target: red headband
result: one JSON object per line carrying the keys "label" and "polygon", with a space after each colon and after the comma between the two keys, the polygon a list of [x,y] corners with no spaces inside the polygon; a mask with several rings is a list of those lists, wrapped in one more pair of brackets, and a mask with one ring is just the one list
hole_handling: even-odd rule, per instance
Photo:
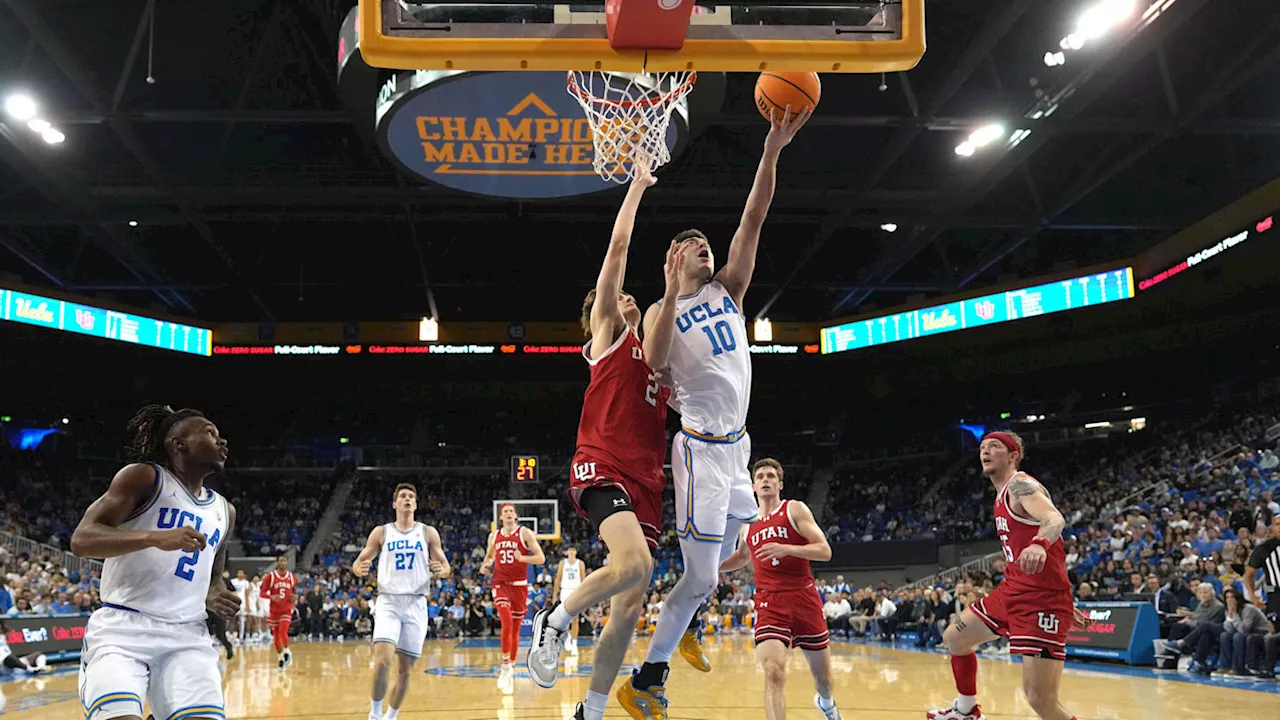
{"label": "red headband", "polygon": [[1015,453],[1021,456],[1022,452],[1017,442],[1013,436],[1005,432],[995,431],[984,436],[983,441],[990,439],[996,440],[1006,447],[1011,454]]}
{"label": "red headband", "polygon": [[516,511],[516,506],[512,503],[505,503],[499,507],[499,513],[502,513],[505,509],[509,507]]}

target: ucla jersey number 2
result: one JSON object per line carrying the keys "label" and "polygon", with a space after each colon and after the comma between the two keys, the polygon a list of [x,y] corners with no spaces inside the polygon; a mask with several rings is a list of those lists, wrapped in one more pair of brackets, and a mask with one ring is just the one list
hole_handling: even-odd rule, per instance
{"label": "ucla jersey number 2", "polygon": [[717,322],[712,326],[703,325],[701,329],[711,342],[714,357],[724,353],[736,350],[737,344],[732,327],[726,319]]}
{"label": "ucla jersey number 2", "polygon": [[[199,533],[204,518],[188,511],[184,511],[174,508],[160,508],[157,524],[159,529],[170,529],[188,525],[188,520],[194,520],[194,529]],[[201,551],[195,551],[191,553],[183,553],[179,558],[174,575],[188,582],[193,581],[195,577],[195,568],[199,561]],[[206,536],[207,543],[206,548],[215,549],[221,538],[221,529],[217,528],[212,536]]]}

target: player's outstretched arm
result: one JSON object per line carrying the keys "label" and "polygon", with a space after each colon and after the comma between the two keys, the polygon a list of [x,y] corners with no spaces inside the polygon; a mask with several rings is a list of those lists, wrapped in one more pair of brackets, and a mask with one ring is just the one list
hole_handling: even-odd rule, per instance
{"label": "player's outstretched arm", "polygon": [[802,502],[793,500],[788,505],[789,516],[792,524],[807,542],[803,545],[791,545],[776,543],[767,543],[758,548],[755,554],[760,561],[768,561],[778,558],[790,556],[812,561],[826,562],[830,560],[832,552],[825,535],[817,524],[810,509]]}
{"label": "player's outstretched arm", "polygon": [[596,301],[593,306],[590,321],[592,336],[592,358],[599,358],[613,343],[625,324],[617,302],[624,281],[628,254],[637,212],[645,190],[656,182],[644,163],[638,163],[637,175],[630,185],[616,218],[609,245],[596,285]]}
{"label": "player's outstretched arm", "polygon": [[426,531],[428,542],[428,558],[429,568],[434,576],[438,578],[446,578],[451,575],[452,569],[446,554],[443,549],[441,537],[437,529],[431,526],[427,526]]}
{"label": "player's outstretched arm", "polygon": [[646,361],[654,370],[662,370],[668,366],[670,352],[675,332],[675,314],[676,304],[679,294],[679,285],[684,266],[684,255],[680,250],[680,245],[673,241],[668,250],[664,265],[665,290],[663,300],[651,306],[646,312],[643,322],[644,335],[643,346]]}
{"label": "player's outstretched arm", "polygon": [[149,465],[140,463],[127,465],[115,475],[107,491],[89,507],[71,537],[71,550],[75,556],[102,559],[118,556],[152,547],[168,551],[195,552],[203,549],[207,541],[203,534],[190,527],[182,527],[161,531],[143,531],[123,530],[118,527],[149,499],[159,481],[156,469]]}
{"label": "player's outstretched arm", "polygon": [[1048,547],[1059,539],[1065,527],[1065,520],[1043,487],[1036,481],[1021,475],[1011,480],[1008,486],[1009,497],[1012,498],[1011,509],[1028,518],[1039,521],[1041,529],[1036,538],[1044,542],[1030,545],[1022,551],[1017,560],[1020,567],[1029,574],[1039,573],[1044,568]]}
{"label": "player's outstretched arm", "polygon": [[369,535],[365,545],[354,562],[352,568],[353,573],[358,577],[364,577],[369,573],[373,559],[377,556],[383,541],[383,525],[378,525]]}
{"label": "player's outstretched arm", "polygon": [[[210,585],[206,598],[206,610],[220,617],[229,620],[235,617],[239,610],[241,603],[239,595],[232,590],[228,589],[222,576],[226,565],[227,550],[229,543],[224,541],[220,543],[215,555],[211,570]],[[227,531],[224,537],[228,541],[233,535],[236,523],[236,509],[230,502],[226,502],[228,517]],[[264,590],[269,585],[263,583]]]}
{"label": "player's outstretched arm", "polygon": [[734,552],[719,566],[719,573],[731,573],[746,566],[750,560],[746,538],[748,529],[744,528],[740,533],[738,544]]}
{"label": "player's outstretched arm", "polygon": [[734,299],[740,308],[754,272],[761,229],[769,211],[775,193],[777,162],[781,152],[794,138],[796,133],[809,119],[810,111],[805,111],[792,118],[789,106],[786,117],[780,120],[773,116],[770,131],[766,139],[763,154],[738,229],[733,238],[726,263],[717,275],[718,279]]}
{"label": "player's outstretched arm", "polygon": [[526,527],[522,527],[521,532],[522,538],[526,546],[530,548],[531,554],[526,556],[519,556],[516,560],[532,565],[543,565],[546,561],[545,554],[532,531]]}

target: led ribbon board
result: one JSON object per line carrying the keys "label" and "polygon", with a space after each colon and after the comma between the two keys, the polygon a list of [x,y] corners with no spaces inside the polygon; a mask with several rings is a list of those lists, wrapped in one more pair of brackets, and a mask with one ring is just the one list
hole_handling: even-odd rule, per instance
{"label": "led ribbon board", "polygon": [[0,319],[9,321],[178,352],[207,356],[212,354],[212,330],[54,299],[8,289],[0,288]]}
{"label": "led ribbon board", "polygon": [[996,324],[1005,322],[1130,299],[1134,297],[1133,271],[1131,267],[978,297],[890,315],[861,320],[821,329],[821,353],[830,354]]}

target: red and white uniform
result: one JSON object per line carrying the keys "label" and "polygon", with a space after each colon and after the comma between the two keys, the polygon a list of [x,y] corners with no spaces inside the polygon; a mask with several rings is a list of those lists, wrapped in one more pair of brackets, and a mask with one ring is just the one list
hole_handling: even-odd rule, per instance
{"label": "red and white uniform", "polygon": [[[1044,568],[1034,576],[1026,574],[1016,562],[1039,532],[1041,523],[1018,515],[1010,507],[1006,485],[997,495],[994,505],[994,515],[997,532],[1006,561],[1005,579],[991,594],[975,603],[972,608],[977,617],[997,633],[1009,639],[1011,654],[1065,660],[1066,637],[1072,625],[1074,606],[1071,587],[1065,566],[1065,552],[1063,542],[1060,538],[1047,548]],[[1030,475],[1019,472],[1013,478],[1023,477],[1035,481]]]}
{"label": "red and white uniform", "polygon": [[615,486],[627,495],[648,543],[656,548],[662,516],[662,494],[667,482],[663,467],[667,447],[666,420],[670,389],[660,386],[645,359],[642,344],[632,328],[622,333],[600,359],[592,360],[590,354],[591,344],[584,345],[583,354],[590,367],[591,380],[585,393],[577,440],[577,451],[572,462],[570,497],[581,515],[587,517],[580,504],[580,497],[585,488]]}
{"label": "red and white uniform", "polygon": [[779,640],[789,647],[798,647],[805,650],[820,650],[828,647],[829,639],[821,599],[814,585],[810,563],[807,559],[790,557],[762,560],[756,556],[757,549],[766,544],[805,545],[809,542],[798,532],[790,517],[790,500],[785,500],[773,513],[748,526],[747,545],[753,564],[756,586],[755,603],[757,614],[753,639],[757,644],[769,640]]}
{"label": "red and white uniform", "polygon": [[292,572],[286,571],[283,575],[274,570],[264,577],[260,589],[260,596],[269,600],[268,626],[274,627],[279,623],[290,623],[295,600],[294,592],[297,582],[296,578]]}
{"label": "red and white uniform", "polygon": [[501,527],[497,529],[494,540],[494,556],[493,587],[495,608],[506,604],[510,609],[512,616],[516,621],[523,619],[526,613],[528,593],[528,564],[518,561],[517,557],[527,556],[530,552],[523,539],[520,525],[509,535]]}

